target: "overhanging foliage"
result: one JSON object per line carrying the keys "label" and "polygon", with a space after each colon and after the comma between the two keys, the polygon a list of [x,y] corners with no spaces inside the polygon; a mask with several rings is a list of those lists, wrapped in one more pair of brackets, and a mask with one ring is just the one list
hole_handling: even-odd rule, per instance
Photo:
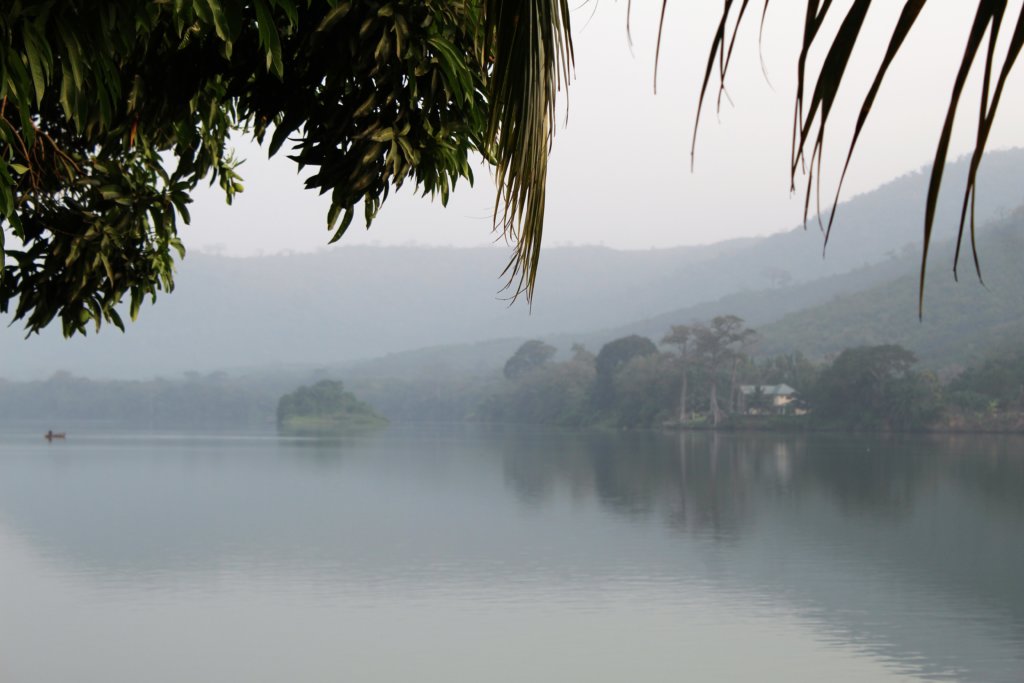
{"label": "overhanging foliage", "polygon": [[569,41],[565,3],[517,3],[517,13],[498,2],[443,0],[200,0],[104,2],[26,0],[13,3],[0,18],[0,213],[7,242],[0,286],[0,306],[34,333],[57,318],[68,335],[105,320],[123,327],[117,306],[127,296],[132,319],[145,298],[173,288],[173,253],[183,254],[177,224],[188,221],[190,194],[200,182],[219,183],[228,201],[243,188],[227,143],[231,133],[251,135],[273,154],[293,142],[290,158],[309,171],[306,186],[332,197],[327,225],[339,238],[360,206],[369,225],[392,189],[409,182],[444,202],[459,179],[473,180],[470,157],[475,153],[495,162],[500,189],[497,222],[523,249],[515,255],[511,271],[524,277],[529,295],[536,266],[554,91],[570,57],[564,48],[551,50],[552,41]]}
{"label": "overhanging foliage", "polygon": [[[942,128],[939,133],[925,209],[918,309],[922,313],[927,258],[935,221],[937,203],[954,124],[969,74],[977,61],[984,65],[975,144],[964,190],[953,269],[956,274],[964,232],[968,231],[976,273],[982,275],[976,248],[974,210],[977,174],[1009,74],[1024,46],[1024,7],[1014,17],[1006,0],[977,0],[977,8],[968,35]],[[790,174],[794,191],[799,170],[808,170],[804,206],[805,223],[810,210],[812,192],[820,198],[820,174],[825,131],[855,46],[863,43],[860,35],[873,0],[854,0],[836,5],[830,0],[807,0],[797,70],[797,87],[794,106],[793,140]],[[881,86],[894,59],[898,56],[928,0],[904,0],[868,92],[864,95],[830,213],[825,228],[826,242],[835,216],[835,208],[850,161]],[[723,10],[708,57],[694,132],[694,148],[699,117],[717,63],[720,102],[738,30],[747,12],[750,0],[724,0]],[[809,67],[808,56],[813,48],[824,48],[825,57],[817,71]],[[822,30],[827,17],[843,12],[838,29],[831,35]],[[1001,55],[997,48],[1003,27],[1013,32]],[[767,0],[762,5],[761,26],[771,3]],[[668,0],[663,0],[663,19]]]}

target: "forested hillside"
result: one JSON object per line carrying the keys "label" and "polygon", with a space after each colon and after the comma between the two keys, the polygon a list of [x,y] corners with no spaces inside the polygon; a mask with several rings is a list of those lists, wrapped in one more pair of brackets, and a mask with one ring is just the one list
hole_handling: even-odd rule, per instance
{"label": "forested hillside", "polygon": [[557,344],[579,342],[594,345],[625,334],[635,333],[656,336],[672,325],[684,321],[708,319],[724,311],[737,315],[753,325],[764,325],[778,320],[786,315],[825,303],[842,294],[861,291],[901,276],[907,272],[908,253],[916,264],[916,253],[909,245],[898,254],[894,253],[886,260],[845,273],[798,284],[780,285],[764,289],[744,290],[721,298],[674,310],[643,320],[638,320],[607,329],[574,334],[550,336],[549,340]]}
{"label": "forested hillside", "polygon": [[984,284],[979,282],[970,259],[969,248],[962,259],[959,282],[954,280],[948,268],[940,270],[934,260],[927,279],[923,318],[918,319],[918,261],[912,254],[901,259],[903,275],[859,292],[837,296],[830,301],[786,316],[774,323],[761,326],[758,352],[765,356],[797,349],[812,357],[824,358],[848,347],[881,344],[898,344],[912,350],[926,366],[938,369],[967,366],[991,354],[1007,352],[1019,348],[1024,330],[1024,270],[1020,265],[1024,247],[1024,211],[987,228],[980,251]]}

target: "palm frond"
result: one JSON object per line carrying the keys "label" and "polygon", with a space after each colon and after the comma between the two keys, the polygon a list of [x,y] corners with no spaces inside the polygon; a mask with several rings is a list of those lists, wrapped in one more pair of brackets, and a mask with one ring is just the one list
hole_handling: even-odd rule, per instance
{"label": "palm frond", "polygon": [[485,8],[484,64],[492,64],[487,80],[490,115],[486,136],[493,159],[498,190],[495,208],[495,230],[500,229],[515,251],[505,271],[515,296],[525,293],[529,302],[532,298],[539,263],[545,201],[547,162],[556,123],[556,95],[570,80],[573,61],[568,0],[487,0]]}
{"label": "palm frond", "polygon": [[[978,0],[977,12],[971,27],[937,144],[926,200],[919,296],[919,315],[923,310],[923,298],[928,252],[935,224],[937,202],[953,128],[967,79],[984,44],[985,58],[977,130],[958,228],[958,239],[953,268],[956,275],[962,241],[968,225],[975,268],[980,279],[981,270],[975,242],[974,210],[977,174],[1007,78],[1024,44],[1024,7],[1020,10],[1011,40],[1003,55],[994,86],[991,80],[997,63],[997,41],[1001,27],[1006,19],[1006,0]],[[808,219],[813,189],[820,190],[820,173],[825,130],[851,55],[860,38],[862,25],[873,0],[853,0],[834,35],[822,39],[820,31],[828,12],[833,9],[832,0],[807,0],[800,54],[798,58],[791,159],[791,189],[795,191],[797,173],[806,168],[807,175],[804,208],[804,223]],[[927,0],[907,0],[894,26],[881,63],[863,100],[837,187],[827,225],[823,224],[826,244],[832,227],[841,188],[858,141],[882,83]],[[726,78],[733,45],[748,2],[740,2],[734,22],[728,21],[738,5],[734,0],[725,0],[721,19],[712,40],[695,118],[692,156],[709,83],[717,61],[721,93]],[[807,59],[810,51],[819,41],[825,41],[825,60],[816,72],[809,71]],[[821,206],[819,198],[816,204],[820,224]],[[761,25],[769,4],[766,0]]]}

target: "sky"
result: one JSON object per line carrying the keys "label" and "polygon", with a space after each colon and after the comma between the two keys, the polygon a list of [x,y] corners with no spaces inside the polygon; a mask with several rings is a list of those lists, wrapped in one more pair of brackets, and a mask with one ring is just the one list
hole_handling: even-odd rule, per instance
{"label": "sky", "polygon": [[[804,2],[772,2],[766,18],[761,44],[758,40],[760,3],[754,3],[740,35],[727,82],[729,96],[716,113],[712,97],[702,116],[693,171],[690,167],[690,145],[701,79],[722,3],[675,0],[668,3],[656,94],[653,79],[660,1],[633,0],[631,22],[633,47],[626,36],[626,1],[592,0],[574,10],[575,76],[550,161],[544,246],[601,245],[618,249],[649,249],[709,243],[788,230],[802,222],[802,177],[791,195],[789,170],[796,66]],[[844,186],[845,199],[931,163],[975,3],[945,1],[928,4],[883,87],[860,142]],[[228,208],[215,188],[197,193],[192,224],[181,232],[191,250],[240,256],[327,249],[327,200],[302,188],[302,178],[283,154],[269,161],[260,149],[243,141],[238,145],[246,191]],[[369,231],[356,221],[338,245],[429,245],[468,247],[504,244],[490,229],[495,187],[487,168],[480,165],[475,186],[460,185],[446,208],[406,187],[390,197]],[[902,3],[874,3],[827,133],[822,187],[829,198],[842,165],[856,115]],[[1024,72],[1018,68],[1007,86],[988,150],[1024,145],[1024,99]],[[951,159],[972,150],[981,70],[975,68],[951,146]],[[844,12],[834,11],[833,30]],[[1008,15],[1014,16],[1021,2],[1014,2]]]}

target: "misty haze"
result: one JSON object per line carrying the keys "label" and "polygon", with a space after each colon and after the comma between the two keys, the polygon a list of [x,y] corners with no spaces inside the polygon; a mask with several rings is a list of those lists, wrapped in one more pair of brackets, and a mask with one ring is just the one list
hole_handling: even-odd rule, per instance
{"label": "misty haze", "polygon": [[[537,2],[502,15],[502,3],[342,3],[211,0],[108,9],[26,2],[0,17],[11,52],[0,64],[0,219],[2,227],[0,414],[0,681],[7,683],[235,681],[680,681],[1017,682],[1024,679],[1024,212],[1024,84],[1012,65],[1020,44],[1008,23],[1024,10],[925,3],[826,3],[821,28],[799,3],[744,9],[722,4],[628,3],[608,7]],[[954,124],[944,122],[970,26],[979,37]],[[864,97],[881,67],[886,76],[844,171]],[[545,235],[538,262],[529,257],[539,224]],[[798,82],[802,45],[810,62]]]}

